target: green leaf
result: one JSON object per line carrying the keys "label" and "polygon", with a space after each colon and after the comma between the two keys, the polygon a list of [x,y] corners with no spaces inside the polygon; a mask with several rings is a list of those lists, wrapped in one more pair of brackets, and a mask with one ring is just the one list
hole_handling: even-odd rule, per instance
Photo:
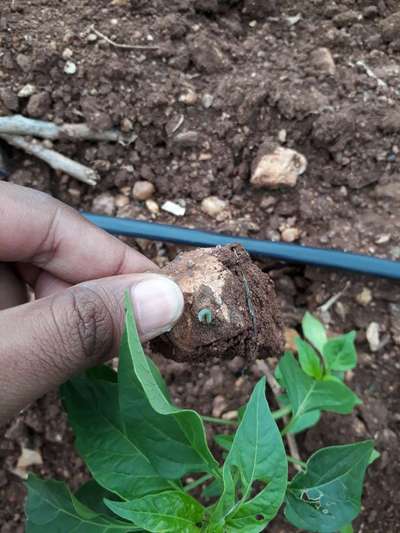
{"label": "green leaf", "polygon": [[120,415],[118,397],[118,385],[112,382],[83,375],[72,380],[62,387],[62,397],[76,438],[75,445],[88,467],[95,480],[103,487],[123,498],[139,497],[152,492],[157,492],[163,489],[171,488],[168,482],[161,478],[147,457],[138,446],[134,436],[128,435]]}
{"label": "green leaf", "polygon": [[323,353],[327,367],[330,370],[341,372],[355,368],[357,361],[357,355],[355,346],[356,332],[352,331],[344,335],[336,337],[327,341],[323,349]]}
{"label": "green leaf", "polygon": [[139,531],[135,526],[113,517],[107,516],[92,510],[75,498],[63,482],[43,480],[31,474],[26,482],[28,493],[25,511],[27,517],[25,533],[80,533],[121,533]]}
{"label": "green leaf", "polygon": [[354,533],[354,529],[351,523],[346,525],[340,529],[340,533]]}
{"label": "green leaf", "polygon": [[[302,432],[314,426],[319,422],[321,415],[321,411],[317,409],[306,413],[296,418],[296,419],[290,429],[290,433],[295,434]],[[281,394],[277,399],[282,406],[286,406],[290,405],[289,397],[285,394]]]}
{"label": "green leaf", "polygon": [[381,456],[380,452],[376,451],[378,450],[373,449],[371,453],[371,455],[369,459],[369,463],[368,464],[370,465],[380,458]]}
{"label": "green leaf", "polygon": [[358,397],[343,383],[338,379],[332,376],[326,376],[321,380],[314,380],[303,372],[295,358],[291,353],[286,353],[281,359],[279,363],[279,369],[282,374],[289,400],[293,410],[294,416],[291,423],[291,429],[296,421],[305,414],[311,411],[318,410],[322,410],[334,412],[342,414],[350,414],[355,406],[361,403]]}
{"label": "green leaf", "polygon": [[285,515],[288,521],[299,528],[322,533],[331,533],[337,531],[353,520],[359,513],[361,509],[361,498],[364,476],[373,447],[372,441],[365,441],[356,444],[330,447],[318,451],[308,460],[306,472],[297,474],[289,485],[286,500]]}
{"label": "green leaf", "polygon": [[217,497],[221,495],[223,491],[223,485],[220,479],[214,479],[202,492],[202,497],[207,499]]}
{"label": "green leaf", "polygon": [[120,354],[120,363],[118,375],[119,383],[119,401],[121,415],[127,436],[136,443],[149,460],[161,477],[168,479],[177,479],[191,472],[208,472],[219,475],[217,462],[212,455],[207,444],[202,418],[197,412],[178,408],[171,403],[167,395],[165,386],[157,369],[144,353],[139,338],[134,320],[132,305],[129,297],[126,297],[126,329],[123,339]]}
{"label": "green leaf", "polygon": [[105,501],[106,505],[116,514],[125,519],[131,521],[140,527],[150,532],[175,533],[200,533],[201,529],[201,524],[204,513],[204,508],[196,500],[186,493],[178,491],[170,491],[158,494],[150,495],[144,497],[140,499],[124,502],[115,502],[108,500]]}
{"label": "green leaf", "polygon": [[316,379],[321,379],[323,375],[323,370],[320,358],[310,344],[305,341],[298,336],[295,341],[298,350],[298,354],[299,360],[301,367],[305,373],[312,377]]}
{"label": "green leaf", "polygon": [[[271,414],[265,395],[265,377],[256,386],[247,405],[244,416],[236,432],[233,443],[224,465],[223,470],[224,491],[214,511],[209,528],[210,531],[217,531],[222,526],[228,531],[245,531],[251,533],[262,531],[278,511],[281,505],[286,491],[288,467],[285,450],[279,430]],[[259,492],[254,495],[257,484]]]}
{"label": "green leaf", "polygon": [[302,323],[302,327],[303,333],[305,338],[313,344],[321,354],[323,351],[323,347],[327,341],[327,337],[326,333],[325,328],[321,322],[310,313],[306,312],[303,318]]}
{"label": "green leaf", "polygon": [[104,502],[104,498],[114,499],[118,498],[114,494],[108,491],[99,485],[95,480],[91,479],[85,483],[78,489],[74,495],[79,501],[88,507],[92,510],[97,512],[100,514],[111,515],[110,510],[105,506]]}

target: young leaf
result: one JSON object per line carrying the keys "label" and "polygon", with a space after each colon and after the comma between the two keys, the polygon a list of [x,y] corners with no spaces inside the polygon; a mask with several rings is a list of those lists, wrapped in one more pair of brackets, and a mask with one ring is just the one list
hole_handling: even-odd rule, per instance
{"label": "young leaf", "polygon": [[352,331],[344,335],[328,340],[323,349],[323,353],[328,369],[331,370],[340,372],[355,368],[357,361],[357,355],[355,345],[356,332]]}
{"label": "young leaf", "polygon": [[316,410],[322,410],[334,412],[342,414],[349,414],[353,410],[354,406],[360,404],[358,397],[343,383],[338,379],[332,376],[327,376],[322,380],[314,380],[303,372],[293,355],[289,352],[284,355],[280,361],[279,366],[294,415],[291,424],[291,428],[297,420],[306,413]]}
{"label": "young leaf", "polygon": [[197,412],[178,408],[172,404],[166,394],[166,389],[158,372],[144,353],[138,335],[134,319],[131,301],[126,297],[126,328],[121,347],[118,377],[120,410],[126,432],[130,439],[134,439],[138,446],[148,458],[161,477],[169,479],[177,479],[190,472],[205,471],[218,474],[219,466],[208,448],[202,419]]}
{"label": "young leaf", "polygon": [[298,356],[301,367],[305,373],[312,377],[316,379],[321,379],[323,375],[323,370],[320,358],[310,344],[305,341],[298,336],[295,341],[298,351]]}
{"label": "young leaf", "polygon": [[327,337],[325,329],[322,323],[310,313],[306,312],[302,321],[302,327],[303,333],[305,338],[313,344],[321,354],[323,351],[323,347],[327,341]]}
{"label": "young leaf", "polygon": [[365,441],[356,444],[330,447],[318,451],[307,461],[307,470],[296,475],[289,485],[286,499],[285,516],[289,522],[301,529],[323,533],[331,533],[340,529],[353,520],[360,513],[362,488],[365,473],[373,447],[372,441]]}
{"label": "young leaf", "polygon": [[30,474],[26,483],[28,490],[28,494],[25,511],[27,517],[25,533],[72,533],[70,531],[86,533],[127,533],[139,531],[135,526],[119,519],[98,513],[90,509],[75,498],[64,483],[56,481],[46,481]]}
{"label": "young leaf", "polygon": [[222,434],[218,435],[214,435],[214,440],[217,444],[219,446],[224,449],[224,450],[229,451],[231,447],[233,442],[234,436],[233,434]]}
{"label": "young leaf", "polygon": [[110,380],[111,375],[108,371],[100,372],[96,369],[96,373],[90,372],[91,378],[87,374],[73,379],[62,387],[61,394],[76,438],[75,445],[85,461],[95,480],[103,487],[123,498],[139,497],[152,492],[157,492],[171,487],[167,481],[161,478],[146,455],[142,453],[133,435],[128,435],[120,415],[118,397],[118,385]]}
{"label": "young leaf", "polygon": [[117,502],[105,500],[106,505],[116,514],[121,517],[150,532],[173,533],[181,532],[184,533],[200,533],[201,529],[201,524],[204,513],[204,508],[196,500],[186,493],[178,491],[168,491],[163,493],[146,496],[140,499],[123,502]]}
{"label": "young leaf", "polygon": [[[290,433],[294,434],[299,433],[314,426],[319,422],[321,415],[321,411],[317,409],[306,413],[304,415],[297,417],[290,430]],[[289,406],[290,402],[288,396],[285,394],[281,394],[278,398],[279,403],[284,406]]]}
{"label": "young leaf", "polygon": [[[225,531],[245,531],[249,533],[254,533],[262,531],[279,510],[283,500],[287,484],[287,476],[288,468],[285,450],[279,430],[271,414],[265,395],[265,377],[256,386],[247,405],[244,416],[236,432],[233,443],[224,465],[223,470],[224,491],[213,513],[208,531],[217,531],[223,526]],[[256,482],[264,485],[255,496],[253,492]]]}

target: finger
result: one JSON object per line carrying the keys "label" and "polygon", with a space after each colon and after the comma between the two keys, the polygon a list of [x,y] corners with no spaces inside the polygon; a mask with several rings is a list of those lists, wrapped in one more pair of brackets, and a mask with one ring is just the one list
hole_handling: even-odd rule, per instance
{"label": "finger", "polygon": [[69,283],[73,284],[92,279],[115,275],[159,270],[152,262],[114,237],[104,232],[84,219],[78,212],[45,194],[37,191],[5,182],[0,182],[0,215],[2,222],[0,229],[0,261],[28,262]]}
{"label": "finger", "polygon": [[0,264],[0,311],[26,302],[27,298],[27,293],[25,285],[17,277],[9,265]]}
{"label": "finger", "polygon": [[116,354],[122,334],[124,312],[123,303],[125,290],[129,288],[141,340],[147,340],[169,330],[178,319],[183,310],[183,297],[180,289],[172,280],[155,274],[135,274],[128,276],[121,276],[89,282],[73,287],[55,295],[11,309],[0,312],[0,425],[33,400],[65,381],[74,374],[99,363]]}
{"label": "finger", "polygon": [[59,279],[45,271],[42,271],[36,280],[34,286],[35,298],[39,299],[57,294],[71,287],[71,285]]}

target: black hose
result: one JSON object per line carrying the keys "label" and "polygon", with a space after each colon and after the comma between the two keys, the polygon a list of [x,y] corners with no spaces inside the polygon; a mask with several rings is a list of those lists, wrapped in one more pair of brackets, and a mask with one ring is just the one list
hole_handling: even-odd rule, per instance
{"label": "black hose", "polygon": [[121,235],[152,240],[163,241],[193,246],[207,247],[232,243],[239,243],[252,255],[271,258],[287,262],[304,264],[335,269],[345,270],[368,275],[400,280],[400,262],[364,255],[334,250],[315,248],[292,244],[278,243],[242,237],[233,236],[205,231],[143,221],[98,215],[83,212],[83,215],[91,222],[108,232],[117,235]]}

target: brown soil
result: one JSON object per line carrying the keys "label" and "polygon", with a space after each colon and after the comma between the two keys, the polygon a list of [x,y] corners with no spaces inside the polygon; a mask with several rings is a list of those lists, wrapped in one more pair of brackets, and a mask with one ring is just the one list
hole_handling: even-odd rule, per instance
{"label": "brown soil", "polygon": [[[2,0],[0,7],[0,114],[21,113],[45,119],[68,122],[88,121],[95,128],[115,126],[139,135],[131,147],[102,143],[57,142],[60,152],[96,169],[103,179],[95,189],[53,172],[37,161],[11,151],[13,170],[9,180],[44,190],[78,208],[271,239],[297,239],[303,244],[341,248],[400,259],[399,117],[400,17],[387,18],[399,9],[397,0],[345,0],[336,2],[291,0],[169,0],[70,0]],[[351,417],[324,416],[320,426],[298,439],[303,458],[319,446],[373,437],[382,455],[367,474],[363,511],[355,529],[364,533],[400,532],[400,464],[398,453],[400,430],[400,293],[397,283],[271,262],[259,265],[273,277],[282,306],[285,327],[297,329],[305,309],[321,314],[321,305],[346,288],[340,299],[321,315],[333,332],[357,329],[360,365],[348,379],[365,404]],[[55,396],[50,394],[13,421],[0,442],[0,533],[22,531],[24,491],[20,479],[12,472],[22,446],[40,450],[44,466],[33,468],[42,475],[66,479],[76,487],[86,472],[72,449],[72,437]],[[209,362],[203,370],[165,360],[161,364],[176,401],[207,414],[235,409],[246,400],[259,373],[240,357],[225,363]],[[305,155],[309,166],[292,189],[256,190],[248,183],[256,161],[277,143]],[[181,219],[132,198],[132,185],[138,180],[153,182],[157,204],[169,200],[182,203],[187,210]],[[179,252],[175,246],[139,241],[134,244],[162,266]],[[226,201],[226,207],[212,217],[202,211],[201,201],[212,194]],[[372,352],[365,336],[370,322],[379,323],[381,344]],[[118,43],[151,46],[155,49],[121,49],[107,43],[93,32],[92,26]],[[29,83],[35,86],[35,98],[17,98],[18,91]],[[78,67],[72,76],[63,72],[67,60]],[[268,530],[286,532],[290,529],[279,521]]]}
{"label": "brown soil", "polygon": [[152,344],[166,357],[177,361],[194,363],[214,357],[232,358],[236,355],[251,361],[257,356],[277,356],[283,351],[283,325],[272,279],[254,264],[245,250],[240,245],[230,245],[213,249],[198,249],[182,253],[164,268],[163,272],[175,279],[182,289],[185,299],[185,309],[181,319],[171,332]]}

